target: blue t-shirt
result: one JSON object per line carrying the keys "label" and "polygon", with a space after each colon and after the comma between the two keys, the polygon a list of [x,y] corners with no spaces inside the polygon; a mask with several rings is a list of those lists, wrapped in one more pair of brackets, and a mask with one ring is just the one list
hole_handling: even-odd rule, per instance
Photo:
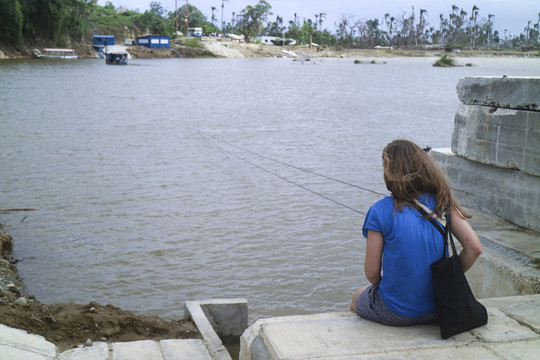
{"label": "blue t-shirt", "polygon": [[[430,264],[441,258],[444,245],[444,239],[431,223],[427,220],[414,208],[403,206],[403,211],[395,210],[393,199],[390,195],[373,204],[367,213],[363,227],[363,235],[367,238],[368,229],[380,232],[383,237],[382,277],[379,286],[379,293],[386,306],[397,315],[407,317],[413,317],[436,313]],[[435,196],[423,195],[417,199],[431,209],[435,209],[436,201]]]}

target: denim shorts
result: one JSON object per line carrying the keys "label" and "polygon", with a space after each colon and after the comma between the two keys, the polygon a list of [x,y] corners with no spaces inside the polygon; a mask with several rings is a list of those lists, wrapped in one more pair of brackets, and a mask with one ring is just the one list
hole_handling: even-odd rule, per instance
{"label": "denim shorts", "polygon": [[387,308],[379,294],[378,286],[374,285],[367,288],[359,297],[356,303],[356,311],[359,316],[383,324],[393,326],[409,326],[419,324],[427,324],[437,321],[437,314],[430,314],[417,317],[405,317],[394,314],[391,310]]}

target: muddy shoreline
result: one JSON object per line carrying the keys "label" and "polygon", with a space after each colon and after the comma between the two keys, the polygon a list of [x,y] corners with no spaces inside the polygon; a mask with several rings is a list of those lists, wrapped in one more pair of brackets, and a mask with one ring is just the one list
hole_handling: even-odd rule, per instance
{"label": "muddy shoreline", "polygon": [[[302,58],[378,58],[401,57],[440,57],[446,50],[439,47],[351,49],[346,48],[340,49],[323,46],[278,46],[254,44],[247,44],[220,38],[206,37],[199,40],[202,47],[198,48],[183,45],[185,39],[170,39],[170,49],[150,49],[138,46],[126,46],[126,51],[134,58],[203,58],[207,57],[230,58],[266,58],[279,57]],[[494,49],[484,50],[480,49],[468,50],[460,50],[456,49],[448,54],[456,58],[479,57],[540,57],[540,50],[504,50]],[[0,45],[0,59],[13,59],[32,58],[33,49],[47,47],[45,44],[29,44],[21,47],[8,47]],[[76,44],[66,47],[75,49],[77,54],[82,58],[96,58],[95,53],[91,44]]]}
{"label": "muddy shoreline", "polygon": [[12,257],[13,238],[3,230],[0,224],[0,323],[10,327],[25,330],[30,333],[44,336],[47,340],[57,345],[60,351],[70,349],[86,343],[88,339],[92,341],[119,342],[151,339],[155,340],[168,339],[203,339],[195,325],[191,321],[177,320],[167,320],[154,316],[137,315],[109,304],[103,305],[93,302],[86,304],[63,303],[49,305],[40,303],[35,297],[28,293],[17,271],[16,264],[19,260]]}

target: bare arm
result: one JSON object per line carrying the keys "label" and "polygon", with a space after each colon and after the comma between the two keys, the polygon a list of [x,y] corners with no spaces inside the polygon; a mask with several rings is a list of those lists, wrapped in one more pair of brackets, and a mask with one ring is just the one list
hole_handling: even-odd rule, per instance
{"label": "bare arm", "polygon": [[368,230],[366,249],[365,268],[365,273],[366,277],[372,285],[376,285],[380,282],[381,276],[382,257],[383,245],[383,237],[381,233],[373,230]]}
{"label": "bare arm", "polygon": [[468,222],[458,210],[454,209],[451,214],[450,229],[452,233],[460,243],[462,245],[463,249],[460,254],[463,270],[465,273],[471,267],[482,252],[482,245],[477,235]]}

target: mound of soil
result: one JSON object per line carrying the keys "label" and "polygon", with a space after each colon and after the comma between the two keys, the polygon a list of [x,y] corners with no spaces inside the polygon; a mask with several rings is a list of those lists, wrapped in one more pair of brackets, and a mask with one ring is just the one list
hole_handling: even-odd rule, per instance
{"label": "mound of soil", "polygon": [[152,339],[156,340],[165,339],[179,339],[194,338],[201,339],[201,336],[193,323],[181,320],[166,321],[156,316],[138,316],[111,305],[103,306],[91,301],[88,305],[82,305],[71,303],[62,303],[48,306],[36,304],[24,306],[15,306],[4,305],[0,306],[0,318],[2,323],[10,327],[22,329],[34,334],[42,335],[49,341],[57,345],[61,351],[76,347],[85,343],[88,338],[92,341],[119,342]]}
{"label": "mound of soil", "polygon": [[10,256],[13,240],[8,234],[0,231],[0,252],[2,256],[0,260],[0,323],[10,327],[25,330],[30,333],[44,336],[49,341],[57,345],[60,352],[83,344],[89,339],[93,342],[97,341],[112,342],[120,342],[151,339],[155,340],[166,339],[201,339],[202,337],[194,324],[190,321],[178,320],[167,321],[156,316],[150,316],[136,315],[112,305],[103,306],[94,302],[84,305],[69,303],[63,303],[52,305],[43,305],[27,293],[14,265],[18,261]]}

